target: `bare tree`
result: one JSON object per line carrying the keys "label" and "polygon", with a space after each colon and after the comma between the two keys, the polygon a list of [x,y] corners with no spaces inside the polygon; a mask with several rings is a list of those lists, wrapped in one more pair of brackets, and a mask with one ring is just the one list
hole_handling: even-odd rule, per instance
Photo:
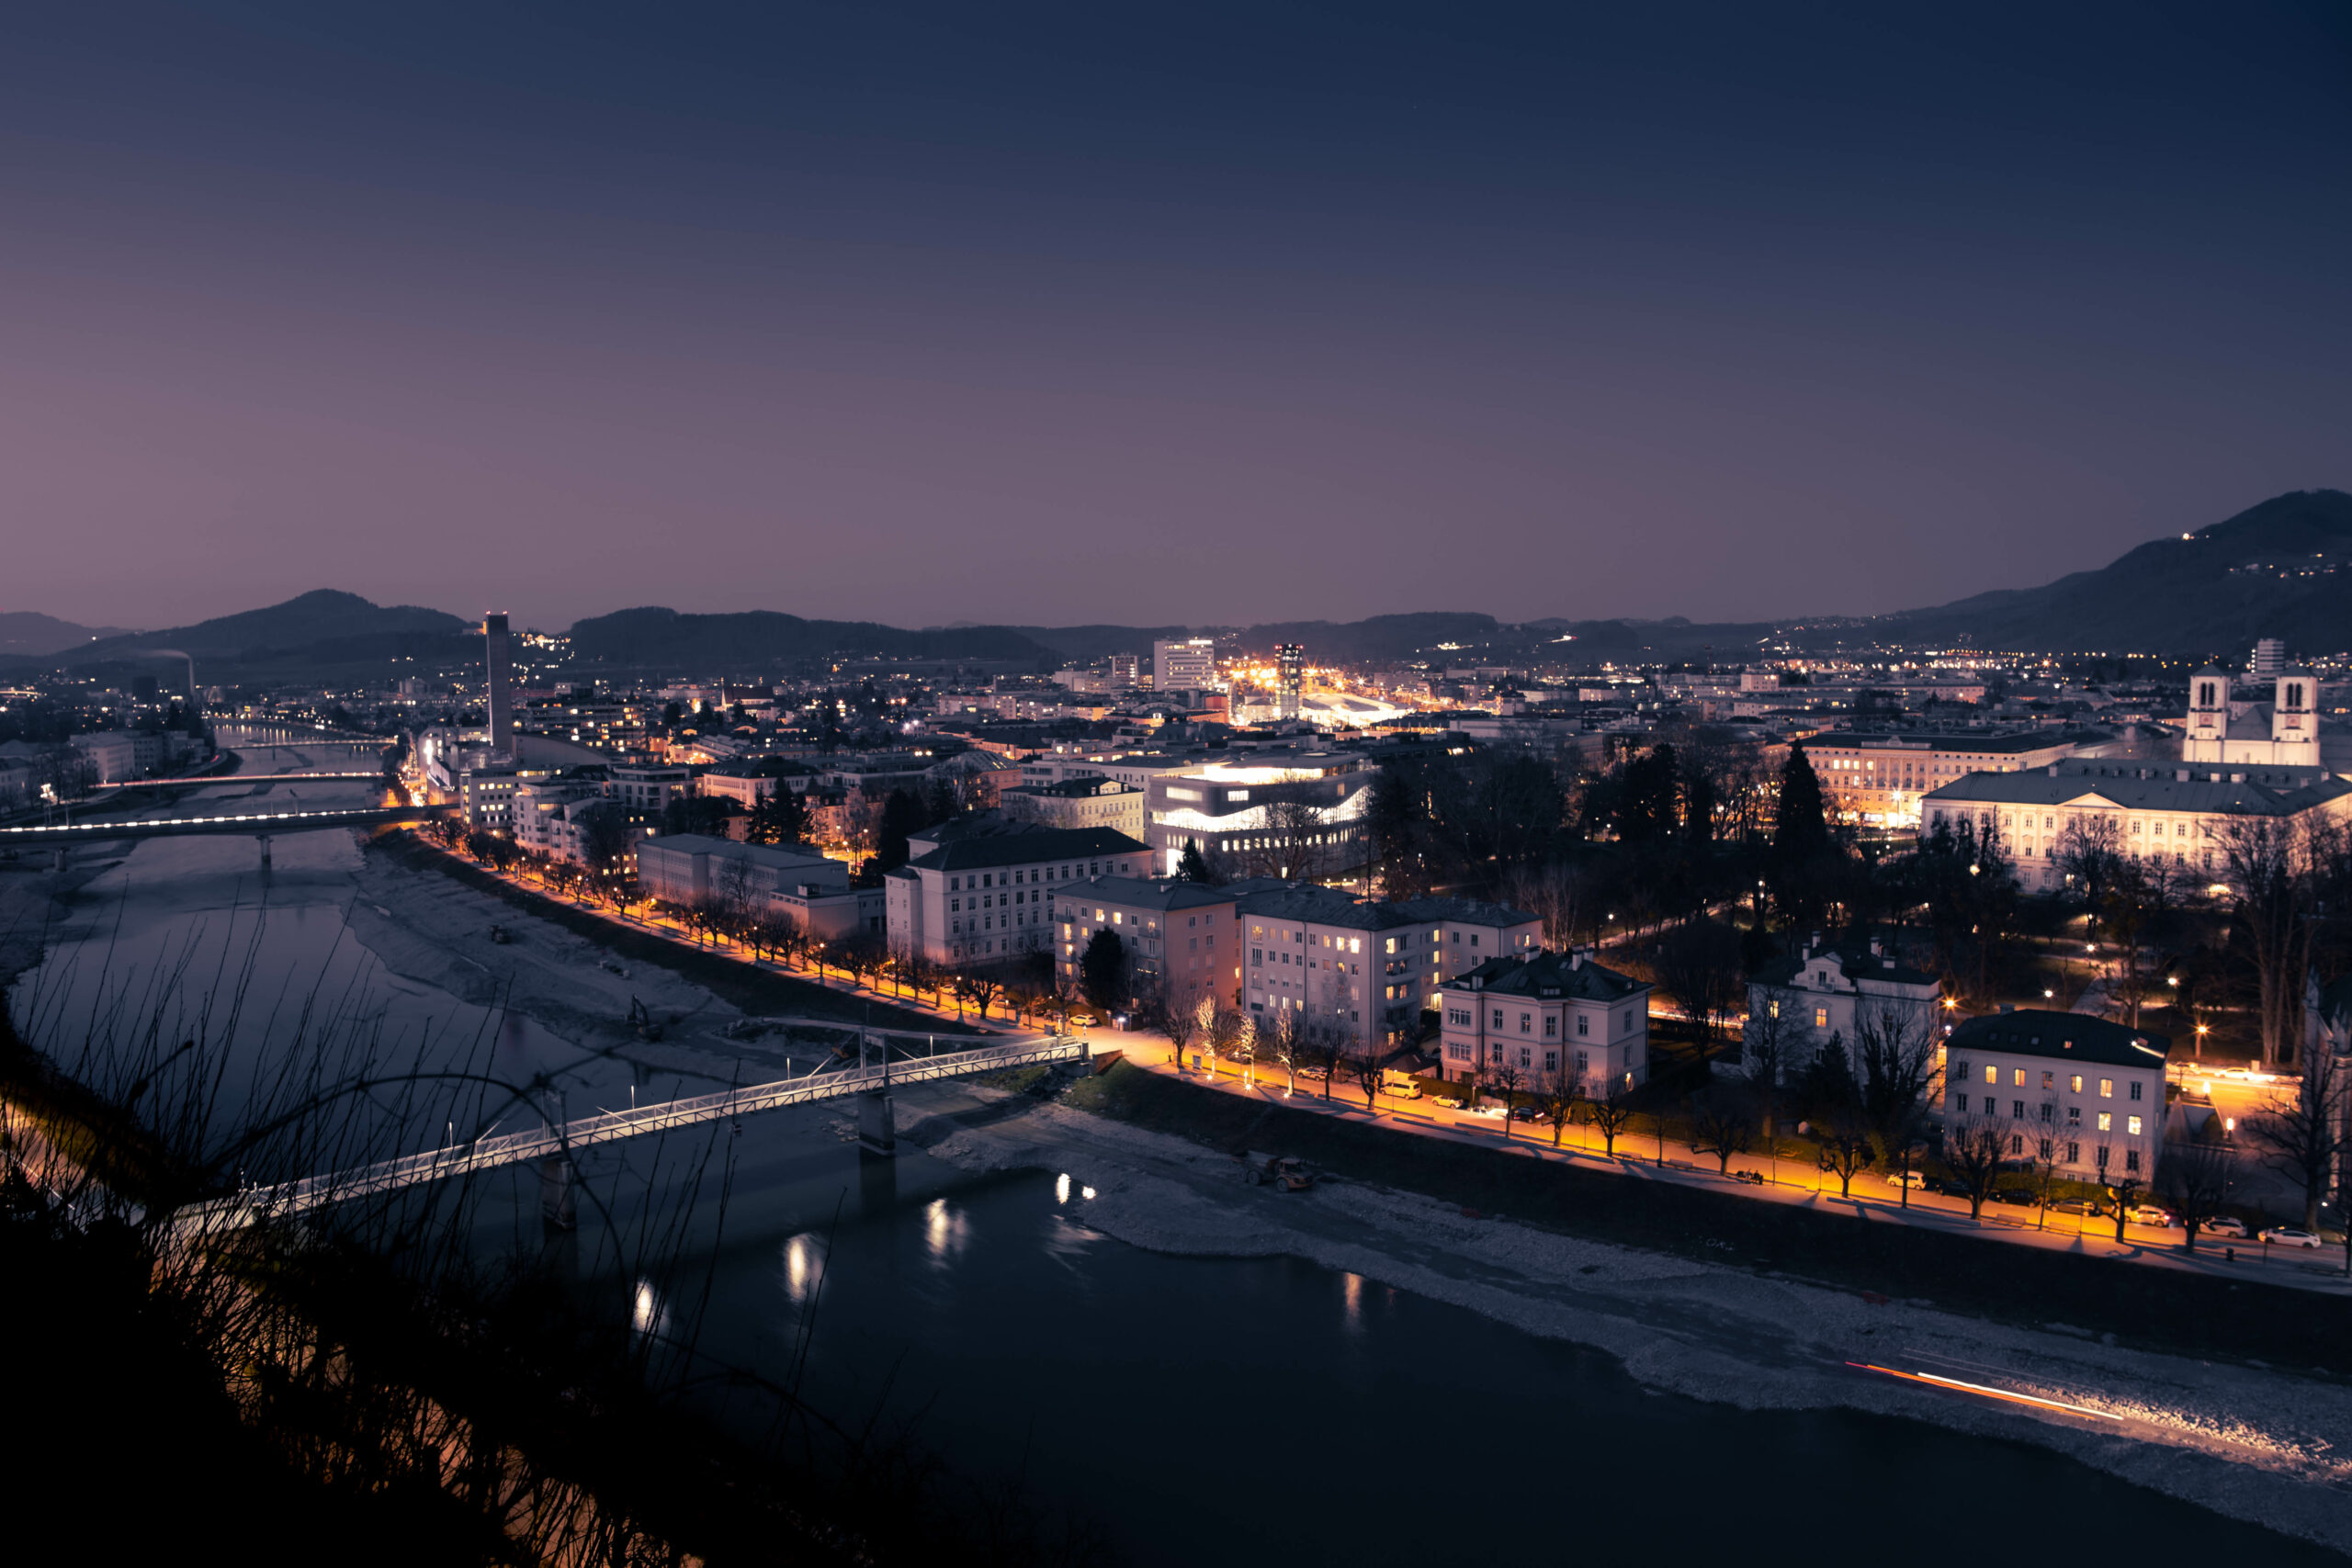
{"label": "bare tree", "polygon": [[1278,1012],[1271,1021],[1271,1027],[1263,1032],[1262,1052],[1285,1072],[1285,1096],[1295,1095],[1297,1064],[1301,1049],[1299,1015],[1296,1010],[1285,1009]]}
{"label": "bare tree", "polygon": [[1525,1071],[1511,1063],[1507,1051],[1500,1054],[1487,1076],[1488,1086],[1500,1093],[1504,1109],[1503,1134],[1507,1140],[1510,1136],[1511,1125],[1516,1113],[1516,1093],[1526,1079]]}
{"label": "bare tree", "polygon": [[2304,1195],[2303,1227],[2317,1232],[2320,1207],[2326,1199],[2346,1153],[2346,1077],[2342,1060],[2323,1043],[2304,1049],[2293,1104],[2257,1120],[2252,1131],[2264,1165],[2291,1179]]}
{"label": "bare tree", "polygon": [[1555,1075],[1555,1081],[1544,1098],[1544,1111],[1553,1130],[1553,1142],[1555,1148],[1560,1145],[1566,1127],[1573,1118],[1575,1108],[1582,1098],[1581,1084],[1570,1069]]}
{"label": "bare tree", "polygon": [[2038,1129],[2038,1135],[2029,1135],[2028,1153],[2032,1186],[2038,1207],[2037,1229],[2044,1227],[2050,1206],[2054,1200],[2059,1183],[2064,1179],[2061,1143],[2052,1125],[2045,1123]]}
{"label": "bare tree", "polygon": [[1744,1108],[1732,1105],[1724,1096],[1710,1095],[1693,1103],[1693,1153],[1713,1154],[1719,1161],[1719,1174],[1727,1175],[1730,1159],[1747,1152],[1753,1143],[1754,1132]]}
{"label": "bare tree", "polygon": [[2095,922],[2103,912],[2109,889],[2128,864],[2122,852],[2121,826],[2115,814],[2108,812],[2075,813],[2059,837],[2055,857],[2073,894],[2086,904]]}
{"label": "bare tree", "polygon": [[2220,836],[2226,867],[2225,878],[2233,895],[2233,915],[2256,977],[2258,1031],[2265,1062],[2277,1064],[2300,1039],[2302,987],[2308,966],[2313,899],[2319,880],[2312,872],[2332,850],[2333,828],[2301,826],[2290,818],[2264,816],[2235,818],[2225,824]]}
{"label": "bare tree", "polygon": [[1542,919],[1544,944],[1558,952],[1575,946],[1575,933],[1584,914],[1589,877],[1572,863],[1555,858],[1514,868],[1506,884],[1510,902]]}
{"label": "bare tree", "polygon": [[1795,1039],[1791,1021],[1783,1016],[1777,1000],[1768,999],[1761,1010],[1751,1010],[1745,1030],[1744,1055],[1746,1070],[1750,1082],[1757,1087],[1762,1104],[1763,1135],[1769,1140],[1775,1136],[1775,1111],[1782,1076],[1792,1065],[1788,1058]]}
{"label": "bare tree", "polygon": [[1001,990],[1001,980],[988,971],[977,968],[967,968],[957,974],[955,980],[955,987],[959,997],[972,1003],[983,1020],[988,1017],[989,1006]]}
{"label": "bare tree", "polygon": [[1243,856],[1251,874],[1310,882],[1321,874],[1330,857],[1331,839],[1337,829],[1324,820],[1324,800],[1312,782],[1277,784],[1261,792],[1253,790],[1253,798],[1263,794],[1264,824]]}
{"label": "bare tree", "polygon": [[1169,1007],[1163,1003],[1159,1007],[1160,1027],[1170,1039],[1171,1046],[1171,1065],[1182,1067],[1185,1053],[1203,1032],[1204,1023],[1195,1009],[1182,1006]]}
{"label": "bare tree", "polygon": [[1933,1005],[1891,1002],[1868,1007],[1858,1002],[1855,1012],[1856,1054],[1861,1071],[1861,1107],[1883,1158],[1892,1154],[1905,1137],[1914,1136],[1926,1102],[1932,1098],[1940,1075],[1939,1041]]}
{"label": "bare tree", "polygon": [[1384,1080],[1385,1071],[1377,1051],[1368,1048],[1363,1054],[1351,1059],[1356,1077],[1365,1096],[1368,1112],[1376,1112],[1376,1095]]}
{"label": "bare tree", "polygon": [[2217,1215],[2226,1199],[2233,1155],[2226,1145],[2201,1137],[2194,1137],[2166,1150],[2159,1173],[2158,1189],[2165,1202],[2184,1227],[2184,1248],[2194,1252],[2198,1230]]}
{"label": "bare tree", "polygon": [[1634,1113],[1625,1091],[1618,1080],[1611,1079],[1608,1093],[1588,1100],[1589,1119],[1603,1138],[1605,1154],[1613,1158],[1615,1138],[1623,1133],[1633,1119]]}
{"label": "bare tree", "polygon": [[1840,1180],[1841,1197],[1850,1198],[1850,1184],[1853,1177],[1867,1168],[1872,1158],[1872,1146],[1870,1137],[1860,1127],[1840,1120],[1817,1132],[1819,1165],[1824,1171],[1836,1176]]}
{"label": "bare tree", "polygon": [[2012,1133],[2007,1122],[1996,1117],[1977,1117],[1947,1131],[1944,1157],[1970,1201],[1972,1219],[1980,1219],[1982,1208],[1997,1186],[1997,1178],[2009,1157],[2008,1150]]}
{"label": "bare tree", "polygon": [[1304,1048],[1309,1061],[1323,1070],[1324,1097],[1329,1099],[1334,1085],[1342,1068],[1349,1037],[1337,1020],[1315,1024],[1306,1032]]}

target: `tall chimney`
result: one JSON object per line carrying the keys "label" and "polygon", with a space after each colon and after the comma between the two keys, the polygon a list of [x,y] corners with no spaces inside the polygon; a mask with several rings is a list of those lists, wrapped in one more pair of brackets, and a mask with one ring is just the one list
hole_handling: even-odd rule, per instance
{"label": "tall chimney", "polygon": [[493,749],[503,751],[513,750],[512,679],[508,615],[504,613],[486,614],[484,624],[490,742]]}

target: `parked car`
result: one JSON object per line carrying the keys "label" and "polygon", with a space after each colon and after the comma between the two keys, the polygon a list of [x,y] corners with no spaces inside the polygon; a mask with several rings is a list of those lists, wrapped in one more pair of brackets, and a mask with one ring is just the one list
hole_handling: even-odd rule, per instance
{"label": "parked car", "polygon": [[1308,1066],[1298,1068],[1297,1075],[1300,1078],[1314,1081],[1328,1081],[1329,1076],[1328,1069],[1319,1066]]}
{"label": "parked car", "polygon": [[2321,1238],[2312,1232],[2297,1226],[2281,1225],[2267,1228],[2259,1233],[2259,1239],[2267,1245],[2308,1248],[2317,1248],[2322,1245]]}
{"label": "parked car", "polygon": [[1460,1110],[1464,1108],[1464,1101],[1456,1097],[1449,1095],[1434,1096],[1434,1104],[1451,1110]]}
{"label": "parked car", "polygon": [[2053,1213],[2086,1217],[2100,1217],[2108,1213],[2105,1205],[2096,1200],[2080,1198],[2063,1198],[2052,1202],[2050,1207]]}
{"label": "parked car", "polygon": [[1921,1173],[1914,1171],[1902,1172],[1888,1172],[1883,1179],[1889,1186],[1911,1189],[1915,1190],[1924,1190],[1928,1186],[1928,1179]]}
{"label": "parked car", "polygon": [[2034,1195],[2030,1190],[2019,1188],[2004,1188],[1996,1190],[1991,1195],[1994,1201],[2006,1204],[2023,1206],[2032,1206],[2036,1201]]}
{"label": "parked car", "polygon": [[1743,1169],[1731,1172],[1731,1179],[1736,1181],[1747,1184],[1758,1185],[1766,1185],[1766,1178],[1762,1172]]}
{"label": "parked car", "polygon": [[2203,1222],[2199,1227],[2205,1234],[2243,1238],[2248,1235],[2247,1227],[2243,1221],[2233,1216],[2223,1215],[2211,1218]]}
{"label": "parked car", "polygon": [[2159,1228],[2171,1228],[2177,1224],[2177,1217],[2159,1206],[2143,1204],[2132,1207],[2128,1216],[2132,1223]]}

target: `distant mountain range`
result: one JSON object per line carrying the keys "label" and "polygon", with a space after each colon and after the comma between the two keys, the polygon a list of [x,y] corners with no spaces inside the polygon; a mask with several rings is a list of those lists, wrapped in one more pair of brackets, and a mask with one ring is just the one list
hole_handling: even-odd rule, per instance
{"label": "distant mountain range", "polygon": [[98,640],[126,635],[120,628],[84,626],[34,612],[0,612],[0,655],[49,656]]}
{"label": "distant mountain range", "polygon": [[[2243,656],[2258,636],[2279,636],[2298,654],[2352,650],[2352,494],[2323,489],[2281,495],[2195,533],[2142,545],[2108,566],[2036,588],[1984,593],[1949,604],[1875,616],[1828,616],[1747,623],[1547,619],[1510,626],[1476,613],[1437,612],[1375,616],[1362,621],[1272,623],[1248,627],[961,626],[917,630],[762,611],[706,615],[647,606],[582,620],[570,628],[575,660],[616,671],[700,675],[760,671],[831,655],[998,661],[1043,669],[1127,652],[1148,658],[1155,639],[1212,633],[1250,650],[1299,641],[1317,659],[1377,660],[1438,655],[1464,664],[1574,652],[1593,659],[1736,659],[1770,641],[1818,649],[1883,644],[2057,651]],[[429,607],[378,605],[351,592],[320,590],[273,606],[147,634],[80,626],[26,611],[0,615],[0,663],[17,670],[150,663],[161,649],[192,654],[201,681],[359,677],[409,659],[424,669],[480,657],[479,625]]]}

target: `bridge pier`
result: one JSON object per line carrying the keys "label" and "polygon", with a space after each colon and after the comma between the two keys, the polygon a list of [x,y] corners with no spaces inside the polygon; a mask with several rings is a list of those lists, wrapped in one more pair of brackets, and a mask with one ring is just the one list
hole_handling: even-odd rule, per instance
{"label": "bridge pier", "polygon": [[541,1162],[540,1179],[541,1213],[544,1229],[570,1233],[577,1228],[577,1167],[567,1155],[549,1156]]}
{"label": "bridge pier", "polygon": [[862,1151],[887,1157],[895,1156],[895,1119],[891,1099],[887,1089],[865,1093],[860,1097],[859,1120],[859,1144]]}
{"label": "bridge pier", "polygon": [[272,843],[271,835],[256,835],[259,847],[260,862],[260,869],[266,873],[272,869]]}
{"label": "bridge pier", "polygon": [[68,850],[61,844],[54,852],[53,870],[57,873],[64,873],[68,868]]}

